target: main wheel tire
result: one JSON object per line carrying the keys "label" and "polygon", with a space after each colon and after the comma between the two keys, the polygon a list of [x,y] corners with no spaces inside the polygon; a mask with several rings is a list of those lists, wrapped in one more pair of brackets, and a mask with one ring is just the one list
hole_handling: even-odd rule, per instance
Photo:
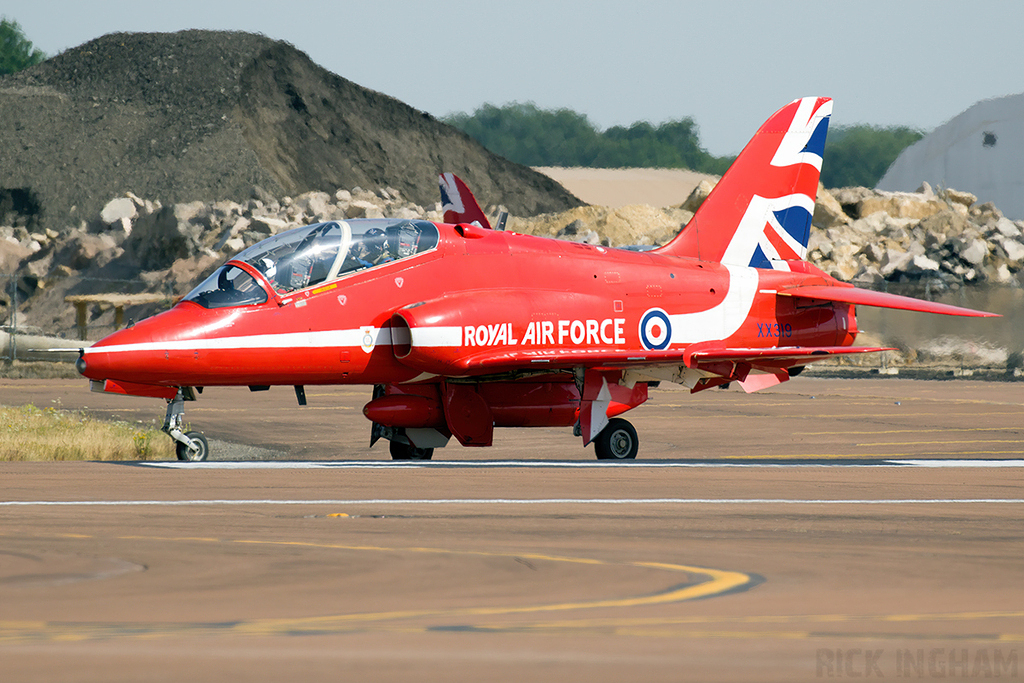
{"label": "main wheel tire", "polygon": [[389,449],[393,460],[431,460],[434,448],[418,448],[410,444],[401,443],[392,439]]}
{"label": "main wheel tire", "polygon": [[630,460],[635,459],[638,452],[638,437],[635,428],[626,420],[619,418],[612,418],[594,441],[596,455],[599,460]]}
{"label": "main wheel tire", "polygon": [[201,432],[195,431],[190,431],[184,435],[199,445],[198,451],[193,451],[185,444],[181,442],[176,442],[176,453],[178,460],[185,461],[206,461],[209,453],[209,446],[206,438]]}

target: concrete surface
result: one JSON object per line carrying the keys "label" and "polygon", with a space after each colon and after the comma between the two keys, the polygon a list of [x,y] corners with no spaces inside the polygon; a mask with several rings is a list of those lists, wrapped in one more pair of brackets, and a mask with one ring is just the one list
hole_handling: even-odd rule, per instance
{"label": "concrete surface", "polygon": [[[549,681],[791,681],[830,678],[1019,678],[1024,626],[1024,444],[1020,384],[799,379],[767,392],[708,391],[694,396],[675,389],[655,389],[650,404],[630,413],[642,439],[640,459],[633,464],[600,464],[565,430],[504,430],[492,451],[449,447],[432,463],[392,464],[381,446],[368,450],[366,422],[358,412],[369,392],[340,388],[307,388],[310,406],[298,408],[290,391],[208,390],[186,415],[213,438],[287,452],[289,457],[263,462],[220,459],[204,464],[0,463],[0,681],[200,680]],[[88,394],[83,382],[0,382],[0,403],[54,401],[128,419],[162,418],[162,402]]]}

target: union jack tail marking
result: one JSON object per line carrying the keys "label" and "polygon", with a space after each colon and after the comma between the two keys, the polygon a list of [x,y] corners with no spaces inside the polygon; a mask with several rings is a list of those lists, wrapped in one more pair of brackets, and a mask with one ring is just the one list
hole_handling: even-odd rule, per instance
{"label": "union jack tail marking", "polygon": [[443,218],[445,222],[454,224],[458,223],[475,224],[482,228],[491,229],[491,225],[479,205],[473,194],[459,177],[452,173],[444,173],[439,176],[439,185],[442,203]]}
{"label": "union jack tail marking", "polygon": [[789,270],[789,261],[804,259],[806,252],[832,103],[830,98],[804,98],[791,103],[774,114],[760,129],[719,182],[684,230],[659,252],[734,265]]}

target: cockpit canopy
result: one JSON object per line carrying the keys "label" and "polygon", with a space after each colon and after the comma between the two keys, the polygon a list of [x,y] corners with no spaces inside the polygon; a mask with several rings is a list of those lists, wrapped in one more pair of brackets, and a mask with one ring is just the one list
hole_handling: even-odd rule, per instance
{"label": "cockpit canopy", "polygon": [[[232,260],[245,262],[263,274],[280,295],[333,280],[363,270],[406,258],[436,248],[439,238],[436,226],[428,221],[384,219],[363,219],[347,221],[332,221],[294,229],[262,241],[238,254]],[[267,302],[267,294],[257,280],[240,268],[229,263],[222,266],[184,298],[208,308],[256,304]]]}

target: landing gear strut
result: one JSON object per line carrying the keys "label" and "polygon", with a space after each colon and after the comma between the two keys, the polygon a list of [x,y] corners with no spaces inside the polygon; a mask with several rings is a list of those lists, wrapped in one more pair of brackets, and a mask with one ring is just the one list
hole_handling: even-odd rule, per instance
{"label": "landing gear strut", "polygon": [[206,437],[200,432],[196,431],[182,432],[185,396],[183,390],[179,389],[175,397],[168,401],[168,406],[162,430],[166,433],[175,441],[177,459],[184,461],[205,461],[209,453],[209,446]]}
{"label": "landing gear strut", "polygon": [[596,456],[600,460],[630,460],[635,459],[638,451],[638,437],[635,428],[626,420],[619,418],[612,418],[594,440]]}

